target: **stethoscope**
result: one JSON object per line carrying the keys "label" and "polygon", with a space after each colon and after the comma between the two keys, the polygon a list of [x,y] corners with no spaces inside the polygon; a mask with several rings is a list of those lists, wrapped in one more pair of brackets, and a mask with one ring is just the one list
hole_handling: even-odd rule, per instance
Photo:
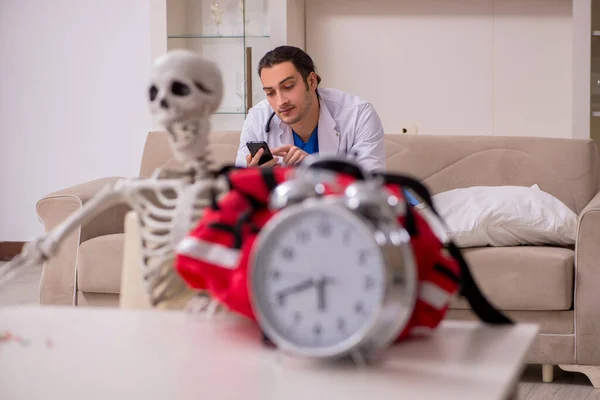
{"label": "stethoscope", "polygon": [[267,134],[270,133],[270,124],[273,118],[276,114],[275,112],[272,112],[265,126],[265,131]]}

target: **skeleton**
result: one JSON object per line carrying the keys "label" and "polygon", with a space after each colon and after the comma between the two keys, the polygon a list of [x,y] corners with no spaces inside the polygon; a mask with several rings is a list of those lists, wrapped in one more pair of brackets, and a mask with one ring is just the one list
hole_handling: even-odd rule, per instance
{"label": "skeleton", "polygon": [[[7,280],[21,266],[39,264],[55,255],[63,239],[72,231],[104,210],[119,203],[126,203],[138,214],[141,234],[140,250],[146,290],[153,306],[171,308],[189,304],[190,299],[208,299],[199,296],[186,285],[173,268],[176,246],[193,228],[201,217],[203,210],[224,189],[212,178],[208,139],[210,128],[210,117],[217,109],[222,101],[223,87],[221,73],[216,64],[190,51],[180,49],[169,52],[155,61],[151,71],[151,83],[148,91],[150,111],[153,117],[168,133],[169,142],[175,159],[183,166],[183,170],[167,169],[157,169],[149,179],[124,179],[105,186],[77,212],[71,215],[60,225],[46,235],[27,244],[22,252],[0,269],[0,283]],[[199,300],[194,300],[195,308],[199,307]],[[205,301],[205,306],[209,306],[211,302]]]}

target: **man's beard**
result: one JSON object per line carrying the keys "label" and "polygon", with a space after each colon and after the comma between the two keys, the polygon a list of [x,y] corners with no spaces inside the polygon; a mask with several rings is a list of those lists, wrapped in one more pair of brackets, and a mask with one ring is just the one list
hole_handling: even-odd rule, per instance
{"label": "man's beard", "polygon": [[[310,96],[310,91],[307,91],[306,102],[305,100],[304,107],[300,112],[293,120],[289,121],[285,121],[287,125],[292,125],[297,123],[307,116],[312,106],[312,100]],[[296,110],[298,109],[296,106]]]}

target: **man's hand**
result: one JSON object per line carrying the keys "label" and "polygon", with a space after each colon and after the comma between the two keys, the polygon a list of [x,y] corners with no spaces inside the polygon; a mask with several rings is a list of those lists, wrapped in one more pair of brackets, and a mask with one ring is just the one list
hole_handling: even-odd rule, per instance
{"label": "man's hand", "polygon": [[[250,157],[252,156],[250,154],[246,155],[247,168],[248,167],[252,167],[259,166],[259,165],[259,161],[264,152],[263,148],[260,148],[257,152],[254,157]],[[261,165],[260,166],[261,167],[271,167],[277,165],[279,159],[278,157],[274,157],[273,159]]]}
{"label": "man's hand", "polygon": [[283,157],[283,162],[288,165],[298,165],[302,160],[308,156],[308,153],[305,152],[297,147],[293,145],[285,145],[272,149],[272,154],[276,156]]}

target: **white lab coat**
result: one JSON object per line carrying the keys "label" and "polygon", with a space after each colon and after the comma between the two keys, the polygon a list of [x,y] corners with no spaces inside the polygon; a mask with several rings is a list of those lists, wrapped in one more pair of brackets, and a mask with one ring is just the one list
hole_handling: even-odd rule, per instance
{"label": "white lab coat", "polygon": [[[369,171],[385,171],[384,131],[381,121],[372,105],[356,96],[335,89],[319,88],[320,110],[318,125],[318,142],[320,155],[334,154],[349,155],[363,168]],[[272,119],[269,133],[265,131],[266,124],[273,111],[266,99],[250,109],[242,129],[236,161],[236,166],[247,167],[245,156],[249,154],[246,144],[247,141],[265,141],[271,149],[286,144],[294,144],[291,126],[284,123],[276,114]]]}

